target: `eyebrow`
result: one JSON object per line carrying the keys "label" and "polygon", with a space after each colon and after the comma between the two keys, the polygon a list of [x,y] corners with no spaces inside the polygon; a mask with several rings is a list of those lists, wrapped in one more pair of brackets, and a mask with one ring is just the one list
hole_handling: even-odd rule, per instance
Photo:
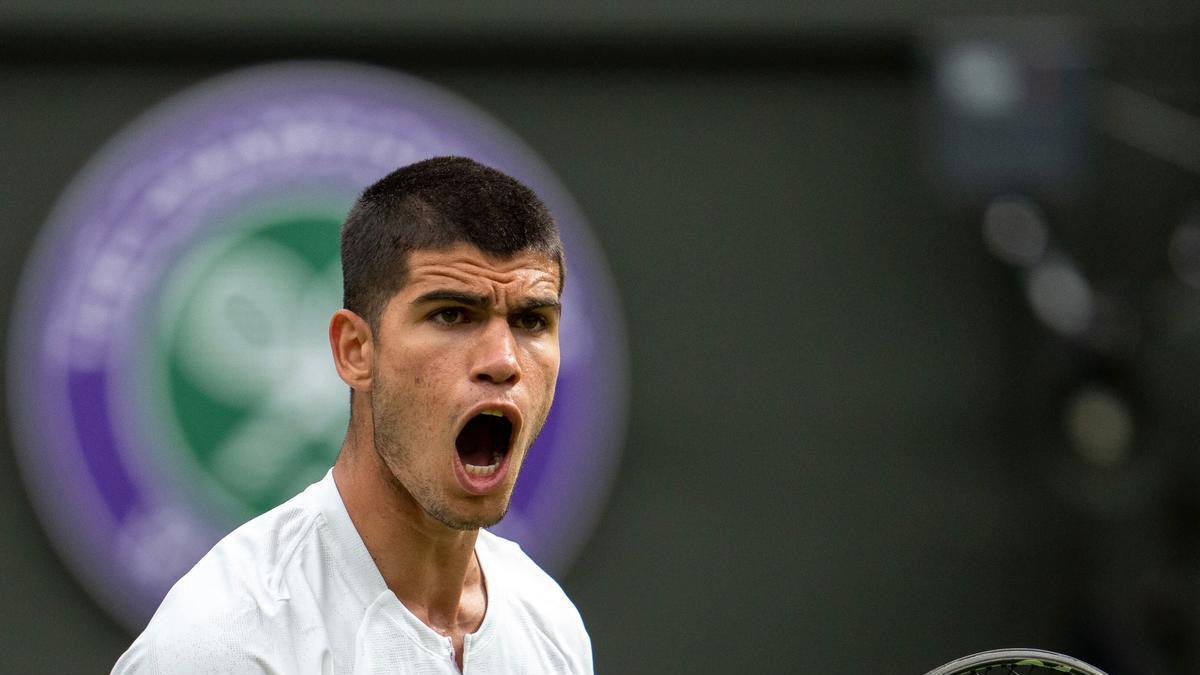
{"label": "eyebrow", "polygon": [[530,298],[514,306],[511,312],[513,314],[519,314],[539,310],[550,310],[556,312],[561,313],[561,302],[554,298]]}
{"label": "eyebrow", "polygon": [[[439,289],[427,292],[416,298],[412,304],[417,305],[438,302],[453,302],[477,309],[484,309],[490,304],[489,296],[445,289]],[[517,314],[544,309],[561,312],[561,303],[557,298],[549,297],[534,297],[525,300],[513,306],[510,310],[510,314]]]}
{"label": "eyebrow", "polygon": [[471,294],[459,291],[447,290],[434,290],[423,294],[415,299],[412,304],[416,305],[442,301],[450,301],[465,305],[472,307],[483,307],[487,304],[488,298],[484,295]]}

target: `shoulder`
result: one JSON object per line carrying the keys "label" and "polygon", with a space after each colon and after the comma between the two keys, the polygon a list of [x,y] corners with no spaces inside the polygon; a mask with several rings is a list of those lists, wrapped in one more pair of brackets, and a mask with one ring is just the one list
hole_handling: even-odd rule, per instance
{"label": "shoulder", "polygon": [[591,643],[579,611],[558,583],[522,550],[518,544],[481,530],[479,544],[503,577],[505,601],[535,629],[555,642],[559,648],[571,653],[591,664]]}
{"label": "shoulder", "polygon": [[477,544],[484,552],[490,562],[499,568],[495,572],[503,574],[507,591],[522,601],[532,603],[547,610],[577,613],[574,606],[556,580],[547,573],[534,561],[530,558],[516,542],[502,538],[487,531],[481,531]]}
{"label": "shoulder", "polygon": [[286,605],[292,590],[288,586],[296,577],[291,569],[317,523],[319,511],[310,507],[304,493],[252,520],[222,539],[169,591],[145,630],[118,662],[112,673],[277,673],[280,655],[286,655],[291,628]]}

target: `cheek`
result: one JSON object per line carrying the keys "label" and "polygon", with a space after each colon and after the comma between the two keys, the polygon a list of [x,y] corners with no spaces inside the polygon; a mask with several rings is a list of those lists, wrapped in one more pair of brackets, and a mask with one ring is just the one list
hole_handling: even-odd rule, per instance
{"label": "cheek", "polygon": [[527,371],[527,375],[532,375],[529,382],[531,393],[539,398],[538,405],[541,410],[541,417],[547,415],[555,394],[559,366],[558,353],[556,349],[550,353],[543,353],[535,354],[531,362],[531,368]]}
{"label": "cheek", "polygon": [[427,392],[436,389],[444,376],[443,367],[436,359],[425,357],[413,357],[404,361],[395,368],[393,375],[397,381],[403,382],[414,392]]}
{"label": "cheek", "polygon": [[555,386],[559,372],[560,366],[560,354],[557,348],[541,353],[539,362],[541,371],[546,380],[546,385],[552,393]]}
{"label": "cheek", "polygon": [[557,377],[561,357],[559,345],[556,339],[552,341],[537,341],[530,344],[527,349],[526,353],[530,366],[546,379],[551,380]]}
{"label": "cheek", "polygon": [[386,383],[388,404],[392,409],[389,414],[408,429],[426,435],[435,425],[439,417],[443,387],[439,387],[440,380],[436,369],[432,369],[430,364],[421,364],[411,361],[404,364],[396,364],[382,375]]}
{"label": "cheek", "polygon": [[406,374],[409,385],[408,399],[400,403],[410,408],[412,417],[416,419],[422,428],[434,429],[453,422],[462,411],[456,408],[454,396],[457,388],[452,376],[452,370],[443,363],[434,361],[423,364],[417,369]]}

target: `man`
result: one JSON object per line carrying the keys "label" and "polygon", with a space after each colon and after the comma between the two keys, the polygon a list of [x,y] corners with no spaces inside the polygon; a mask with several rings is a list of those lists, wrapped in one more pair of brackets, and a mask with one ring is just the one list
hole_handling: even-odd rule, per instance
{"label": "man", "polygon": [[560,673],[592,672],[591,646],[579,614],[557,584],[513,544],[481,529],[503,518],[525,455],[549,414],[559,366],[558,331],[564,268],[561,240],[547,209],[529,189],[502,173],[463,158],[436,158],[401,168],[367,189],[347,216],[341,235],[345,306],[331,317],[329,336],[335,368],[351,390],[351,420],[333,470],[295,498],[244,525],[224,539],[172,588],[147,628],[115,665],[114,673]]}

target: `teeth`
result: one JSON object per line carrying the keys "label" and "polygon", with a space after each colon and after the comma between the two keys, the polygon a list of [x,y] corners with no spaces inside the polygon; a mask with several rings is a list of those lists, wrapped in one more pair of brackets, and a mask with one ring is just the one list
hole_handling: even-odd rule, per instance
{"label": "teeth", "polygon": [[479,476],[488,476],[494,474],[499,467],[501,457],[500,453],[493,453],[492,464],[485,466],[480,466],[469,464],[464,464],[464,468],[468,474]]}
{"label": "teeth", "polygon": [[503,417],[503,413],[498,410],[484,410],[479,414],[499,417]]}

